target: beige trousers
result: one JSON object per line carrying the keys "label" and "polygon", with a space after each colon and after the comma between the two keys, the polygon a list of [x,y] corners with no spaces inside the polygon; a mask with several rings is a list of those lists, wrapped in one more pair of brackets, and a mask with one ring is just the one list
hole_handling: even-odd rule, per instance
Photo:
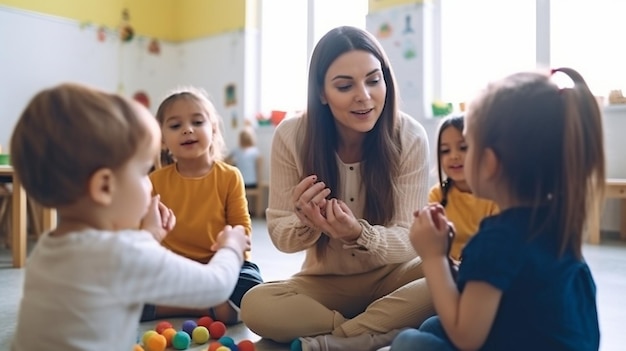
{"label": "beige trousers", "polygon": [[294,338],[327,334],[331,334],[342,337],[349,337],[365,334],[380,334],[406,327],[417,327],[427,318],[434,314],[432,302],[421,266],[421,259],[417,258],[405,263],[389,265],[366,273],[345,276],[335,275],[297,275],[285,281],[271,282],[258,285],[247,292],[242,301],[241,308],[241,319],[251,330],[260,336],[280,342],[291,342]]}

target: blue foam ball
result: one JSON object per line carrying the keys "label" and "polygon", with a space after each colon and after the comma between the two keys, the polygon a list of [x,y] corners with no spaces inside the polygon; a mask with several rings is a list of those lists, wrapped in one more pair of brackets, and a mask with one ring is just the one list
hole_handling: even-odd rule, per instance
{"label": "blue foam ball", "polygon": [[224,336],[219,339],[218,338],[218,342],[227,347],[230,348],[235,345],[235,344],[234,340],[230,337],[226,336]]}
{"label": "blue foam ball", "polygon": [[173,336],[172,341],[172,346],[177,350],[183,350],[188,349],[191,343],[191,337],[186,332],[182,331],[179,331]]}
{"label": "blue foam ball", "polygon": [[193,320],[187,320],[183,322],[182,326],[182,330],[188,334],[190,336],[192,335],[193,331],[197,326],[197,323]]}
{"label": "blue foam ball", "polygon": [[297,338],[293,340],[290,345],[290,351],[302,351],[302,343],[300,339],[301,338]]}

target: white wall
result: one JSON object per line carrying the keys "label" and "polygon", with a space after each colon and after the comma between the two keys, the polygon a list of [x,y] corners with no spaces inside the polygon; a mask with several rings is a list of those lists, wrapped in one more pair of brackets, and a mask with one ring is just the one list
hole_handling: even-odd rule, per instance
{"label": "white wall", "polygon": [[[150,54],[147,49],[150,39],[138,36],[128,43],[123,43],[112,33],[107,33],[107,39],[101,43],[96,38],[96,29],[93,25],[83,28],[76,21],[0,6],[0,140],[0,144],[7,148],[12,130],[19,116],[30,99],[40,90],[67,81],[72,81],[90,85],[104,90],[122,93],[130,98],[138,90],[144,90],[150,97],[152,113],[155,113],[159,103],[170,90],[179,86],[194,85],[207,91],[224,121],[225,138],[229,147],[236,145],[236,136],[244,117],[251,115],[259,104],[249,89],[244,95],[244,76],[254,83],[255,72],[249,73],[254,61],[245,66],[246,49],[245,40],[256,40],[258,33],[231,32],[183,43],[161,42],[161,55]],[[230,107],[225,106],[225,86],[235,83],[237,104]],[[232,127],[233,115],[237,120],[237,128]],[[256,49],[253,42],[247,50]],[[255,57],[253,51],[250,56]]]}
{"label": "white wall", "polygon": [[81,28],[77,22],[0,6],[0,41],[2,48],[0,52],[0,138],[0,143],[7,148],[11,132],[19,116],[28,102],[38,90],[67,81],[72,81],[90,85],[109,91],[117,91],[121,83],[126,93],[132,95],[136,89],[144,89],[156,104],[156,98],[164,89],[172,84],[172,72],[169,68],[177,58],[175,54],[175,44],[162,43],[160,56],[149,55],[147,51],[148,40],[137,38],[129,43],[122,43],[110,33],[104,42],[96,41],[96,29],[92,27]]}

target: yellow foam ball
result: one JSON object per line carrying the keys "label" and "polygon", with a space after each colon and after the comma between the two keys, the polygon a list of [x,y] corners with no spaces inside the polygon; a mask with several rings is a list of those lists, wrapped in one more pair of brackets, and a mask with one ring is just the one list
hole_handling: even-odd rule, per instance
{"label": "yellow foam ball", "polygon": [[203,326],[200,326],[193,329],[192,334],[192,339],[194,343],[199,344],[203,344],[207,342],[209,340],[210,336],[209,332],[207,328]]}
{"label": "yellow foam ball", "polygon": [[154,335],[158,335],[159,334],[155,331],[153,330],[149,330],[145,332],[142,337],[142,343],[144,346],[147,345],[147,341],[150,337],[150,336]]}
{"label": "yellow foam ball", "polygon": [[143,346],[146,346],[147,351],[164,351],[167,345],[167,342],[165,337],[164,336],[157,333],[157,334],[152,335],[147,339],[147,343]]}
{"label": "yellow foam ball", "polygon": [[221,346],[217,348],[216,351],[231,351],[230,348],[229,348],[225,346]]}

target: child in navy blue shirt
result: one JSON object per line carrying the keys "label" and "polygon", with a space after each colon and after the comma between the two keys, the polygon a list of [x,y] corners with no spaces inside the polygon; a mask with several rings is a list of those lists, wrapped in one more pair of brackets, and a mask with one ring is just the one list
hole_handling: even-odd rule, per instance
{"label": "child in navy blue shirt", "polygon": [[[451,228],[440,204],[432,204],[417,212],[410,234],[413,246],[423,260],[423,268],[438,316],[430,318],[418,330],[412,329],[401,332],[392,343],[391,351],[429,350],[598,350],[600,336],[596,305],[596,288],[590,271],[581,254],[582,234],[588,210],[594,203],[590,194],[601,194],[604,188],[605,168],[601,114],[595,99],[580,74],[570,68],[561,68],[548,74],[532,73],[519,73],[490,84],[469,107],[464,132],[469,148],[465,163],[466,179],[475,195],[495,201],[502,210],[501,214],[483,220],[477,233],[464,248],[457,280],[453,280],[447,262],[448,234]],[[556,71],[569,76],[574,86],[560,89],[550,78]]]}

